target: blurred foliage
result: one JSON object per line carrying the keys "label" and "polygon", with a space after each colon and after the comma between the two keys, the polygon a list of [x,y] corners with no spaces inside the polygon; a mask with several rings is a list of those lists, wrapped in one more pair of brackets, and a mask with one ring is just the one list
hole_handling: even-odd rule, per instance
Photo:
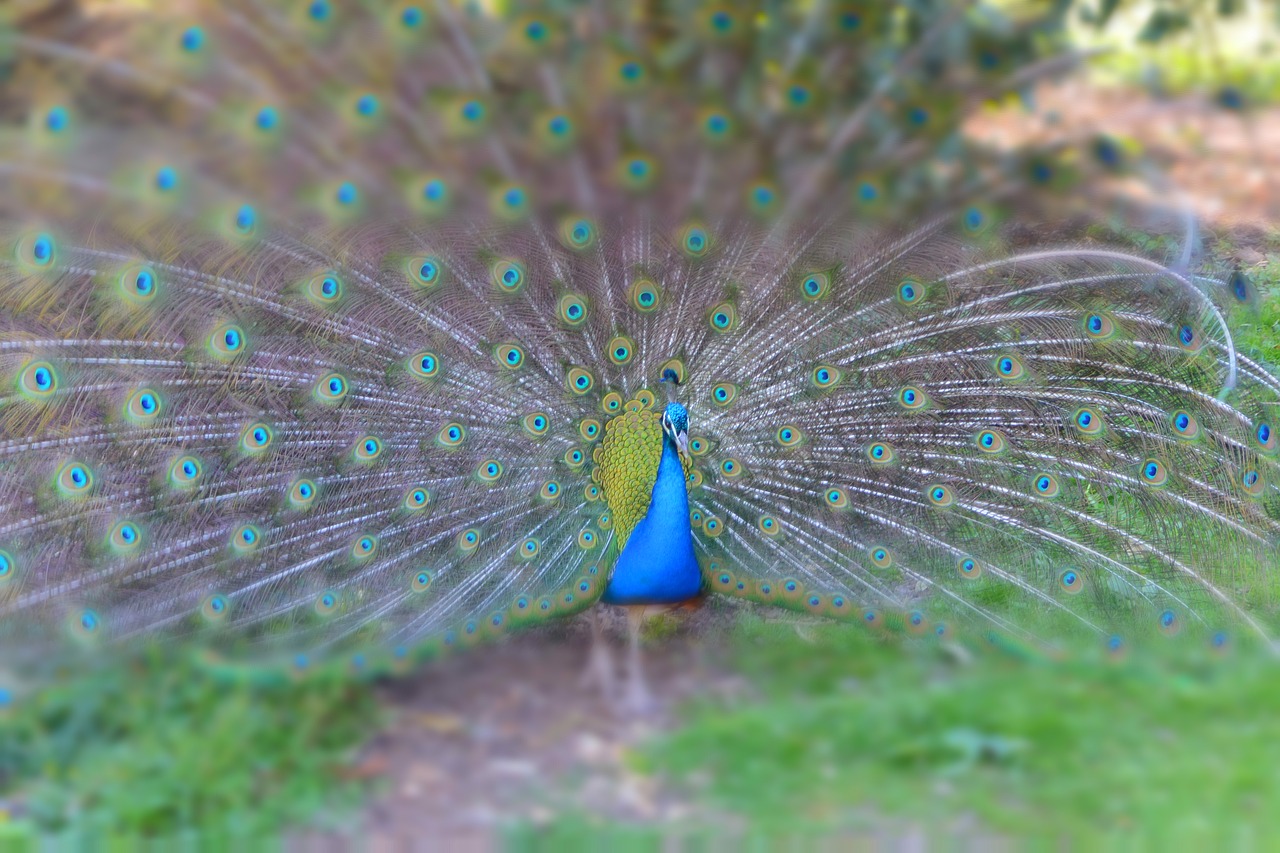
{"label": "blurred foliage", "polygon": [[1074,655],[1071,661],[1017,660],[989,650],[965,666],[949,655],[830,626],[809,626],[802,634],[790,626],[746,620],[739,627],[735,647],[738,665],[760,693],[760,701],[734,705],[708,703],[693,711],[686,726],[639,757],[641,767],[685,781],[692,795],[764,829],[820,829],[827,834],[898,822],[937,828],[968,825],[958,836],[973,841],[1002,837],[1055,839],[1070,848],[1101,839],[1173,842],[1181,848],[1280,838],[1280,779],[1273,770],[1280,759],[1280,719],[1266,711],[1280,700],[1273,656],[1241,648],[1221,657],[1179,641],[1135,653],[1129,661]]}
{"label": "blurred foliage", "polygon": [[184,830],[216,835],[231,829],[256,837],[273,834],[285,825],[312,818],[322,810],[349,813],[359,801],[355,784],[344,779],[354,749],[379,727],[381,715],[369,685],[317,679],[270,688],[228,683],[182,656],[158,653],[147,660],[111,663],[89,676],[61,682],[25,697],[0,718],[0,799],[20,789],[27,818],[44,832],[91,832],[97,839],[113,835],[163,837]]}

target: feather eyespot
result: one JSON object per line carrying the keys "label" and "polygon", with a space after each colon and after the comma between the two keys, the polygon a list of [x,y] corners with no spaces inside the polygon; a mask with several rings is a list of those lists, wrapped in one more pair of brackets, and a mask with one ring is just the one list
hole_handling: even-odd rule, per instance
{"label": "feather eyespot", "polygon": [[439,357],[434,353],[427,351],[419,351],[409,356],[406,361],[406,365],[410,373],[416,378],[422,380],[433,379],[439,375],[440,367]]}
{"label": "feather eyespot", "polygon": [[690,225],[682,229],[679,242],[681,249],[692,258],[700,258],[706,255],[711,246],[711,238],[706,229],[699,225]]}
{"label": "feather eyespot", "polygon": [[1046,473],[1042,473],[1034,476],[1032,481],[1032,485],[1036,493],[1042,497],[1051,498],[1058,496],[1060,492],[1060,485],[1058,480],[1054,475]]}
{"label": "feather eyespot", "polygon": [[27,364],[18,375],[17,386],[22,397],[32,402],[43,402],[49,400],[57,391],[60,385],[60,378],[58,372],[50,363],[42,361],[35,361]]}
{"label": "feather eyespot", "polygon": [[169,468],[167,478],[172,487],[179,490],[184,490],[194,488],[202,477],[203,470],[201,462],[195,456],[185,455],[174,460]]}
{"label": "feather eyespot", "polygon": [[594,483],[588,483],[584,488],[584,497],[589,502],[594,502],[600,499],[601,495],[601,491],[600,486],[593,482]]}
{"label": "feather eyespot", "polygon": [[495,459],[489,459],[481,462],[476,471],[476,475],[481,481],[490,483],[495,482],[501,478],[504,468],[501,462]]}
{"label": "feather eyespot", "polygon": [[654,283],[645,279],[640,279],[633,283],[630,290],[630,300],[632,305],[636,310],[646,313],[652,312],[659,307],[661,296],[661,291]]}
{"label": "feather eyespot", "polygon": [[775,438],[780,445],[788,448],[796,446],[802,442],[804,437],[802,432],[798,426],[789,424],[781,427],[775,432]]}
{"label": "feather eyespot", "polygon": [[982,574],[982,565],[970,557],[963,557],[957,563],[957,571],[962,578],[971,580],[979,578]]}
{"label": "feather eyespot", "polygon": [[732,403],[738,395],[739,390],[737,385],[732,383],[718,383],[711,389],[711,398],[713,403],[720,407],[726,407]]}
{"label": "feather eyespot", "polygon": [[701,528],[704,534],[710,538],[717,538],[724,532],[724,523],[717,517],[708,515],[704,518],[703,523]]}
{"label": "feather eyespot", "polygon": [[929,402],[928,396],[920,388],[913,386],[904,386],[896,395],[897,402],[904,408],[910,411],[918,411],[927,407]]}
{"label": "feather eyespot", "polygon": [[1276,430],[1271,423],[1265,421],[1257,422],[1254,432],[1255,439],[1263,451],[1269,452],[1276,450],[1278,441],[1280,441]]}
{"label": "feather eyespot", "polygon": [[118,291],[126,303],[139,306],[153,302],[159,290],[159,279],[154,270],[146,266],[135,266],[125,269],[117,278]]}
{"label": "feather eyespot", "polygon": [[379,458],[384,448],[383,442],[377,437],[370,435],[366,435],[357,440],[352,450],[352,457],[357,463],[364,464],[372,462]]}
{"label": "feather eyespot", "polygon": [[137,388],[124,403],[124,417],[136,424],[149,424],[160,416],[160,412],[164,410],[164,403],[156,392],[151,388]]}
{"label": "feather eyespot", "polygon": [[274,435],[272,428],[264,422],[254,422],[245,427],[241,432],[239,445],[243,452],[252,455],[257,455],[265,452],[272,446]]}
{"label": "feather eyespot", "polygon": [[494,357],[498,364],[509,370],[516,370],[523,366],[525,359],[525,351],[521,346],[515,343],[504,343],[495,348]]}
{"label": "feather eyespot", "polygon": [[1255,292],[1253,284],[1249,277],[1239,269],[1234,269],[1227,283],[1228,290],[1237,302],[1243,304],[1251,302]]}
{"label": "feather eyespot", "polygon": [[[336,593],[331,591],[326,591],[317,598],[313,606],[315,613],[320,616],[328,616],[334,613],[338,605],[338,597]],[[301,670],[307,667],[308,661],[305,655],[300,655],[295,659],[295,663]]]}
{"label": "feather eyespot", "polygon": [[206,597],[202,602],[200,612],[203,618],[207,621],[214,623],[224,620],[230,611],[230,601],[226,596],[219,594],[214,594]]}
{"label": "feather eyespot", "polygon": [[262,535],[259,529],[251,524],[244,524],[234,529],[231,534],[229,542],[230,546],[235,553],[242,555],[255,551],[261,545]]}
{"label": "feather eyespot", "polygon": [[1160,487],[1167,484],[1170,476],[1167,466],[1160,459],[1150,458],[1143,461],[1139,467],[1140,480],[1143,484],[1154,487]]}
{"label": "feather eyespot", "polygon": [[463,553],[470,553],[476,549],[480,542],[480,531],[476,528],[469,528],[458,534],[456,541],[457,549]]}
{"label": "feather eyespot", "polygon": [[1093,339],[1098,340],[1109,338],[1114,332],[1116,328],[1114,321],[1107,315],[1099,313],[1090,313],[1084,319],[1084,330],[1087,336]]}
{"label": "feather eyespot", "polygon": [[522,218],[529,209],[529,195],[523,187],[515,185],[508,185],[494,192],[491,202],[491,207],[496,217],[508,221],[512,221]]}
{"label": "feather eyespot", "polygon": [[46,233],[38,233],[24,237],[19,240],[15,249],[15,255],[18,261],[26,266],[37,269],[46,268],[54,264],[56,257],[56,244],[54,238]]}
{"label": "feather eyespot", "polygon": [[1250,466],[1240,470],[1237,474],[1237,480],[1244,492],[1252,497],[1259,497],[1264,493],[1266,482],[1258,468]]}
{"label": "feather eyespot", "polygon": [[[404,265],[410,282],[418,288],[424,290],[432,290],[440,284],[443,278],[443,266],[439,259],[433,256],[421,256],[408,259]],[[518,278],[519,272],[515,276]]]}
{"label": "feather eyespot", "polygon": [[121,521],[113,526],[108,536],[109,547],[118,554],[126,554],[134,552],[142,543],[142,532],[136,523],[129,521]]}
{"label": "feather eyespot", "polygon": [[762,515],[757,522],[757,526],[760,531],[766,535],[771,536],[778,536],[782,531],[782,526],[776,517],[769,515]]}
{"label": "feather eyespot", "polygon": [[1171,609],[1166,609],[1159,614],[1157,621],[1160,630],[1167,636],[1173,636],[1180,632],[1182,626],[1182,622],[1178,617],[1175,611]]}
{"label": "feather eyespot", "polygon": [[525,282],[526,274],[523,266],[517,262],[509,260],[500,260],[494,264],[491,271],[494,284],[503,292],[512,293],[519,291]]}
{"label": "feather eyespot", "polygon": [[452,448],[460,446],[464,441],[466,434],[465,428],[459,424],[454,422],[445,425],[438,434],[437,439],[438,443],[446,447]]}
{"label": "feather eyespot", "polygon": [[733,589],[736,580],[733,574],[727,571],[719,571],[713,573],[713,583],[716,588],[727,591]]}
{"label": "feather eyespot", "polygon": [[849,499],[845,490],[836,487],[832,487],[824,490],[824,499],[829,507],[837,509],[842,509],[849,506]]}
{"label": "feather eyespot", "polygon": [[430,492],[424,487],[420,486],[411,489],[406,492],[401,505],[407,510],[411,512],[416,512],[426,507],[430,501]]}
{"label": "feather eyespot", "polygon": [[1197,419],[1188,412],[1179,410],[1173,413],[1170,420],[1173,431],[1180,439],[1191,440],[1199,437],[1201,433],[1201,428]]}
{"label": "feather eyespot", "polygon": [[926,489],[926,497],[933,506],[945,508],[951,506],[954,502],[954,493],[949,487],[940,484],[936,484]]}
{"label": "feather eyespot", "polygon": [[577,543],[579,547],[585,550],[595,549],[598,541],[598,538],[594,531],[588,529],[584,529],[577,535]]}
{"label": "feather eyespot", "polygon": [[16,573],[16,562],[10,553],[0,548],[0,583],[3,583],[13,578]]}
{"label": "feather eyespot", "polygon": [[331,307],[341,300],[344,290],[341,278],[333,272],[326,272],[315,276],[308,280],[305,286],[305,292],[308,300],[318,307]]}
{"label": "feather eyespot", "polygon": [[705,113],[702,118],[700,125],[704,138],[712,142],[721,142],[729,136],[732,128],[732,120],[727,114],[718,110]]}
{"label": "feather eyespot", "polygon": [[820,390],[827,390],[836,386],[841,380],[843,375],[841,370],[835,367],[828,365],[819,365],[811,372],[811,381],[814,387]]}
{"label": "feather eyespot", "polygon": [[560,233],[561,240],[567,248],[580,251],[589,248],[597,241],[597,229],[594,223],[584,218],[571,218],[564,221],[561,226]]}
{"label": "feather eyespot", "polygon": [[1073,568],[1068,568],[1059,574],[1059,586],[1063,591],[1073,595],[1080,593],[1084,587],[1084,577],[1079,571]]}
{"label": "feather eyespot", "polygon": [[357,536],[351,547],[350,552],[351,557],[357,561],[366,561],[372,558],[376,553],[378,546],[378,542],[377,537],[367,534]]}
{"label": "feather eyespot", "polygon": [[985,429],[978,432],[974,438],[975,443],[982,452],[992,454],[996,454],[1000,453],[1006,449],[1008,445],[1005,437],[1002,432],[992,429]]}
{"label": "feather eyespot", "polygon": [[608,414],[615,414],[621,411],[624,402],[622,396],[616,390],[608,393],[602,398],[601,405],[602,410]]}
{"label": "feather eyespot", "polygon": [[893,566],[893,555],[887,548],[878,546],[872,548],[869,552],[870,561],[878,568],[885,569]]}
{"label": "feather eyespot", "polygon": [[583,395],[591,391],[594,385],[594,377],[592,373],[584,368],[580,367],[573,367],[566,373],[566,385],[569,391],[578,395]]}
{"label": "feather eyespot", "polygon": [[550,421],[547,415],[542,412],[534,412],[524,416],[520,422],[527,433],[534,437],[541,437],[547,434],[550,426]]}
{"label": "feather eyespot", "polygon": [[572,467],[577,468],[584,464],[586,457],[582,449],[575,447],[571,447],[564,453],[564,461]]}
{"label": "feather eyespot", "polygon": [[100,619],[95,611],[88,609],[82,611],[71,620],[71,629],[74,636],[80,640],[89,640],[101,630],[102,624]]}
{"label": "feather eyespot", "polygon": [[607,349],[609,359],[613,364],[621,366],[629,362],[635,353],[635,344],[630,338],[623,336],[619,336],[612,339],[609,343]]}
{"label": "feather eyespot", "polygon": [[592,441],[598,438],[602,428],[599,420],[592,418],[583,419],[579,424],[579,432],[581,436],[589,441]]}
{"label": "feather eyespot", "polygon": [[998,376],[1003,379],[1015,381],[1025,378],[1027,374],[1026,368],[1020,359],[1012,355],[1005,355],[996,359],[993,366]]}
{"label": "feather eyespot", "polygon": [[902,305],[909,306],[913,306],[918,304],[924,300],[926,293],[926,287],[919,281],[912,278],[907,278],[900,283],[897,292],[897,299]]}
{"label": "feather eyespot", "polygon": [[722,461],[719,466],[721,473],[727,477],[734,478],[740,476],[743,472],[743,467],[737,459],[729,458]]}
{"label": "feather eyespot", "polygon": [[247,343],[243,330],[239,326],[232,324],[225,324],[214,329],[208,339],[208,344],[211,354],[217,359],[225,361],[239,357],[246,351]]}
{"label": "feather eyespot", "polygon": [[1075,411],[1072,417],[1072,423],[1077,432],[1084,437],[1097,437],[1103,433],[1106,425],[1102,414],[1095,409],[1088,407],[1083,407]]}
{"label": "feather eyespot", "polygon": [[828,293],[831,283],[831,277],[829,273],[823,272],[813,272],[801,279],[800,286],[801,294],[806,300],[815,301],[822,299]]}
{"label": "feather eyespot", "polygon": [[748,203],[753,213],[759,216],[771,215],[778,207],[779,194],[775,186],[765,182],[758,182],[749,186],[747,190]]}
{"label": "feather eyespot", "polygon": [[874,464],[881,465],[886,465],[892,463],[896,458],[896,453],[892,446],[884,442],[874,442],[868,446],[866,451],[868,459]]}
{"label": "feather eyespot", "polygon": [[322,403],[337,403],[344,399],[348,391],[348,385],[345,377],[337,373],[330,373],[320,378],[316,383],[313,390],[315,398]]}
{"label": "feather eyespot", "polygon": [[314,502],[318,492],[315,482],[306,478],[301,478],[292,482],[288,490],[288,502],[292,508],[300,510],[309,508]]}
{"label": "feather eyespot", "polygon": [[1180,347],[1189,352],[1197,352],[1203,347],[1203,340],[1198,329],[1189,324],[1182,324],[1176,329],[1175,336]]}
{"label": "feather eyespot", "polygon": [[55,475],[55,483],[58,491],[63,497],[77,498],[85,496],[90,492],[94,483],[94,472],[82,462],[70,461],[63,464],[57,471]]}
{"label": "feather eyespot", "polygon": [[424,592],[429,588],[432,582],[432,575],[428,570],[423,569],[414,573],[411,579],[411,589],[415,592]]}
{"label": "feather eyespot", "polygon": [[585,297],[572,293],[566,295],[560,299],[558,307],[560,319],[567,324],[575,327],[580,325],[586,320],[588,312],[588,305]]}
{"label": "feather eyespot", "polygon": [[721,333],[732,331],[737,325],[738,317],[735,306],[731,303],[727,302],[719,305],[712,309],[709,316],[710,324],[713,330]]}

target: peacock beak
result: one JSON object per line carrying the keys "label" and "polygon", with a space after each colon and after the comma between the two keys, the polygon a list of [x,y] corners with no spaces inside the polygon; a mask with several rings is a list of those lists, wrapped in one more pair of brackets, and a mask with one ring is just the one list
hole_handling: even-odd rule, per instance
{"label": "peacock beak", "polygon": [[680,431],[675,434],[675,439],[678,451],[682,459],[687,462],[691,461],[689,449],[689,440],[687,431]]}

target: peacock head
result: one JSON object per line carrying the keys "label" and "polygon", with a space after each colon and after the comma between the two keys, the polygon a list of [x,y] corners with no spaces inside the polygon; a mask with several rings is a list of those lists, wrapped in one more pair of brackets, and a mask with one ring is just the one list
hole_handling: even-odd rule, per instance
{"label": "peacock head", "polygon": [[689,457],[689,446],[688,427],[689,421],[687,409],[679,403],[673,401],[667,404],[662,414],[662,425],[665,435],[670,438],[675,445],[682,459],[687,461]]}

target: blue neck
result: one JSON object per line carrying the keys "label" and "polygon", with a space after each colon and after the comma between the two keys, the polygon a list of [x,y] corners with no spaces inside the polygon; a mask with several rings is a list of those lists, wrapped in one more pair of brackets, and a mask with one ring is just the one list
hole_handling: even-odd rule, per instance
{"label": "blue neck", "polygon": [[678,452],[670,438],[664,435],[662,456],[648,511],[632,532],[616,563],[602,600],[612,604],[652,604],[681,602],[696,596],[701,589],[701,572],[694,553],[685,475]]}

